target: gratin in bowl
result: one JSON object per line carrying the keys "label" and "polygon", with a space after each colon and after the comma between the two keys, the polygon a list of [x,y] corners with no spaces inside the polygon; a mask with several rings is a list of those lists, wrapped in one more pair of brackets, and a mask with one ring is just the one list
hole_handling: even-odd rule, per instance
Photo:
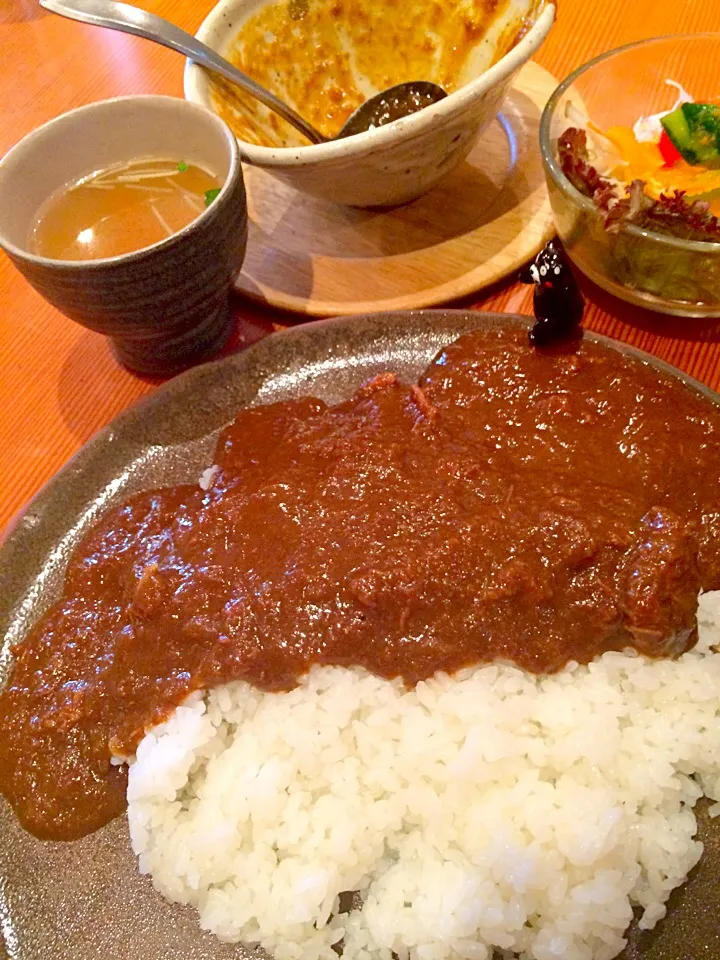
{"label": "gratin in bowl", "polygon": [[628,302],[656,311],[686,317],[720,317],[720,243],[684,240],[628,225],[610,234],[605,228],[602,215],[591,199],[580,193],[564,175],[557,154],[558,137],[569,127],[578,125],[575,112],[570,119],[566,114],[569,103],[603,130],[613,125],[632,126],[638,118],[673,108],[678,91],[666,83],[667,78],[677,82],[697,101],[720,102],[720,90],[716,67],[720,54],[720,33],[663,37],[641,41],[608,52],[581,66],[563,81],[551,97],[540,121],[540,146],[557,231],[573,263],[602,289]]}
{"label": "gratin in bowl", "polygon": [[[238,139],[243,161],[264,168],[300,191],[341,204],[360,207],[391,206],[407,202],[427,192],[466,157],[478,137],[496,115],[517,71],[540,47],[555,20],[555,4],[547,0],[510,0],[502,10],[503,26],[490,35],[478,37],[460,74],[461,86],[442,101],[388,125],[334,142],[294,147],[266,147]],[[270,0],[220,0],[199,28],[196,37],[226,57],[243,24]],[[188,60],[183,81],[186,99],[215,111],[210,74]],[[488,69],[485,65],[492,60],[492,46],[513,31],[519,38],[509,51]],[[459,15],[454,9],[444,16]]]}

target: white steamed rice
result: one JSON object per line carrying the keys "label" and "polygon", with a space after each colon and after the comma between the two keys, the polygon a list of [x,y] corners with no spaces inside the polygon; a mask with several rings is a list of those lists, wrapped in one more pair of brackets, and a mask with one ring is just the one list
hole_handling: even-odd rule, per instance
{"label": "white steamed rice", "polygon": [[[701,597],[701,643],[675,663],[610,652],[590,665],[539,678],[507,666],[486,666],[451,677],[440,675],[411,691],[358,670],[316,667],[293,692],[269,695],[237,682],[193,698],[142,739],[130,771],[128,794],[131,838],[142,869],[168,899],[196,906],[202,926],[224,940],[259,943],[279,960],[337,960],[332,945],[342,941],[347,960],[406,960],[487,959],[494,951],[536,960],[608,960],[621,951],[634,906],[643,908],[641,926],[649,928],[663,917],[669,892],[683,881],[702,853],[692,807],[702,794],[720,801],[720,657],[709,646],[720,642],[720,592]],[[337,914],[340,891],[361,890],[363,907],[348,914]]]}

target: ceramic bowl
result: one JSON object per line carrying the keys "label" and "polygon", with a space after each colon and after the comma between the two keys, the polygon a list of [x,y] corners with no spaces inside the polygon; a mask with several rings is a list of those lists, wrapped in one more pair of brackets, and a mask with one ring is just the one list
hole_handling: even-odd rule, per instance
{"label": "ceramic bowl", "polygon": [[[662,313],[691,317],[720,317],[720,243],[684,240],[626,224],[612,233],[605,229],[604,219],[591,199],[581,194],[565,176],[557,156],[558,137],[570,126],[584,125],[589,120],[604,130],[613,125],[632,126],[638,118],[670,109],[677,98],[677,90],[665,81],[669,79],[681,84],[697,101],[718,102],[717,71],[707,68],[720,58],[720,33],[697,35],[683,35],[645,40],[607,52],[578,68],[557,89],[547,104],[541,121],[540,144],[551,203],[558,232],[571,259],[583,273],[608,292],[628,302]],[[572,104],[572,121],[566,116]]]}
{"label": "ceramic bowl", "polygon": [[[65,315],[85,326],[110,337],[119,360],[143,373],[170,373],[214,352],[230,333],[229,295],[233,278],[241,267],[247,238],[247,216],[242,169],[236,139],[224,122],[210,111],[181,99],[162,96],[132,96],[97,102],[61,115],[25,137],[0,160],[0,246],[35,289]],[[103,168],[135,159],[152,156],[190,161],[215,174],[224,185],[215,200],[188,226],[162,242],[122,256],[86,261],[55,260],[32,253],[28,243],[40,206],[57,190]]]}
{"label": "ceramic bowl", "polygon": [[[478,36],[459,79],[464,84],[442,101],[388,125],[338,141],[297,147],[269,147],[238,140],[243,160],[269,171],[299,190],[338,203],[358,207],[392,206],[409,201],[429,190],[466,157],[478,136],[496,115],[516,72],[537,50],[549,32],[555,18],[555,5],[545,0],[510,0],[490,34]],[[269,0],[220,0],[202,24],[196,36],[226,57],[243,23]],[[186,99],[213,109],[212,81],[204,69],[188,62],[185,72],[184,88]],[[509,35],[508,30],[521,37],[494,65],[486,68],[493,58],[493,46]],[[460,5],[442,16],[463,16]],[[282,95],[279,79],[275,91]],[[284,67],[278,65],[278,78]]]}

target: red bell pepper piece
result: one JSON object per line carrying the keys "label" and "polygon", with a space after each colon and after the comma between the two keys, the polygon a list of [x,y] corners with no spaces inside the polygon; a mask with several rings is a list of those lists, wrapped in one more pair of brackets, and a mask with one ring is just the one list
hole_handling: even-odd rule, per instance
{"label": "red bell pepper piece", "polygon": [[664,161],[665,166],[670,167],[674,165],[681,157],[680,153],[672,142],[666,131],[663,129],[658,145],[661,154]]}

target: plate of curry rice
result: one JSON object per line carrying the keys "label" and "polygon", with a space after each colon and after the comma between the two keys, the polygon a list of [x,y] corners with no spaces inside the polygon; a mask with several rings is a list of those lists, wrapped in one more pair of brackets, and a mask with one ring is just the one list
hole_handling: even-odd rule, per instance
{"label": "plate of curry rice", "polygon": [[0,946],[12,960],[208,959],[272,955],[278,960],[612,960],[686,960],[720,956],[715,900],[720,858],[720,503],[720,397],[665,363],[594,333],[538,349],[529,343],[527,317],[440,310],[353,317],[311,324],[276,334],[244,352],[182,374],[95,436],[33,500],[0,547],[0,684]]}

